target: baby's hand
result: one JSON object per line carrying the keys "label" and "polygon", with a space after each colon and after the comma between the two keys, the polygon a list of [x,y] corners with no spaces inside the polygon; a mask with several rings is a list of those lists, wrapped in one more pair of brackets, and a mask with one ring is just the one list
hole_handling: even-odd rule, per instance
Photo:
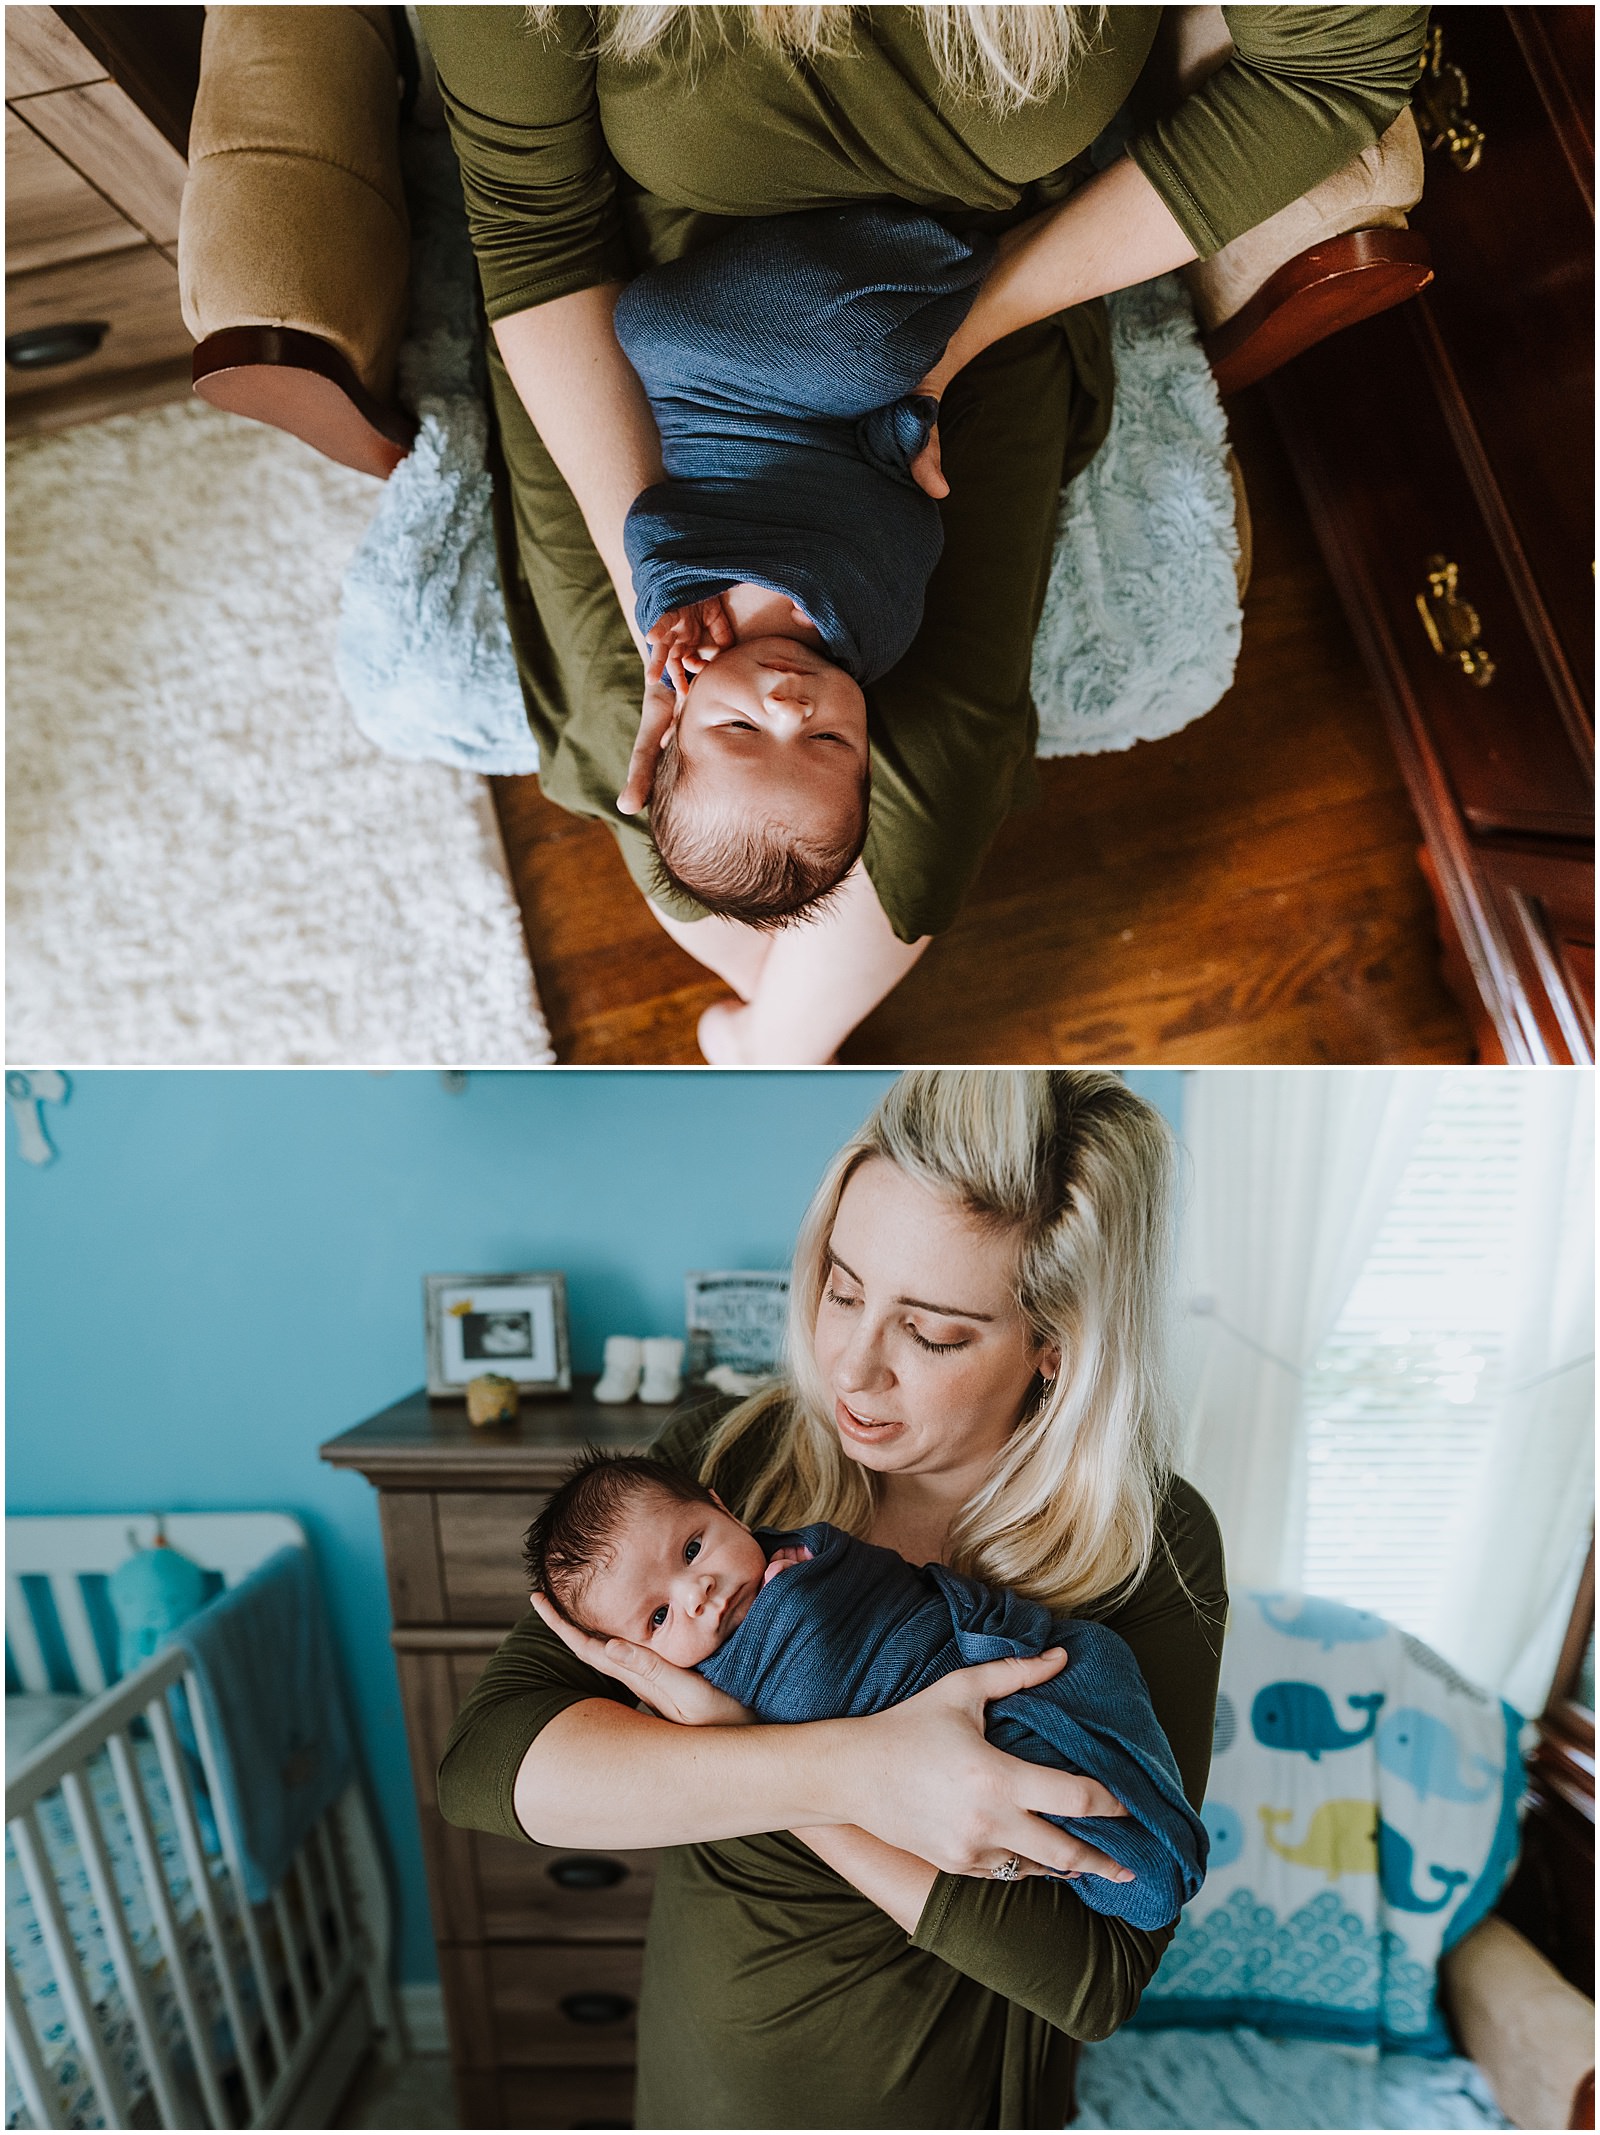
{"label": "baby's hand", "polygon": [[752,1724],[755,1715],[691,1669],[678,1668],[644,1647],[621,1638],[597,1638],[583,1632],[563,1620],[542,1593],[535,1592],[530,1597],[533,1609],[568,1649],[600,1672],[627,1688],[651,1713],[677,1724],[695,1726]]}
{"label": "baby's hand", "polygon": [[640,723],[631,754],[626,781],[617,802],[618,812],[626,816],[636,815],[649,804],[660,752],[675,724],[678,700],[670,687],[660,680],[647,683],[644,693]]}
{"label": "baby's hand", "polygon": [[646,671],[647,685],[655,685],[665,676],[680,695],[687,689],[689,679],[715,658],[718,651],[734,642],[734,631],[720,594],[664,612],[653,624],[646,639],[651,649]]}

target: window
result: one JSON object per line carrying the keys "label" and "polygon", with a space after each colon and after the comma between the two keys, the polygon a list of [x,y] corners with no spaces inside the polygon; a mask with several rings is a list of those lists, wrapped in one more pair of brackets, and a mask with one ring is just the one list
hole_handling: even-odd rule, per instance
{"label": "window", "polygon": [[1528,1134],[1530,1077],[1482,1071],[1446,1077],[1377,1239],[1336,1327],[1306,1375],[1307,1487],[1303,1584],[1305,1589],[1376,1611],[1426,1638],[1454,1527],[1470,1502],[1506,1384],[1507,1356],[1519,1291],[1515,1269]]}

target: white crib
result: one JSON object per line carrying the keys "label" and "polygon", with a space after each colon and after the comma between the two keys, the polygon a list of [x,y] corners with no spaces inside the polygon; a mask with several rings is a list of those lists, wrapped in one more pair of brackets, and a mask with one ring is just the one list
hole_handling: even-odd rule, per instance
{"label": "white crib", "polygon": [[[312,1832],[264,1906],[247,1903],[237,1837],[228,1821],[202,1705],[177,1650],[159,1656],[119,1682],[102,1657],[91,1608],[92,1586],[159,1531],[150,1515],[96,1515],[7,1519],[6,1636],[11,1672],[25,1694],[51,1689],[46,1647],[66,1656],[87,1703],[29,1754],[7,1783],[7,2124],[39,2127],[326,2127],[351,2077],[375,2041],[388,2052],[399,2038],[388,1975],[390,1914],[379,1854],[358,1786],[352,1785]],[[177,1514],[160,1523],[171,1544],[231,1585],[287,1544],[306,1547],[303,1529],[286,1514]],[[199,1803],[168,1704],[172,1687],[184,1681],[211,1812]]]}

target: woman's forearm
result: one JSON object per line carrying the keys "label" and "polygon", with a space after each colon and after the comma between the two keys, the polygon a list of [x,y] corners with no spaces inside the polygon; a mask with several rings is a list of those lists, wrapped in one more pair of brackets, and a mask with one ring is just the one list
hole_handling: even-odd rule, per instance
{"label": "woman's forearm", "polygon": [[1197,252],[1142,171],[1126,155],[1087,182],[1062,203],[1002,238],[999,258],[939,364],[923,384],[936,395],[983,349],[1016,330],[1071,306],[1154,277],[1196,259]]}
{"label": "woman's forearm", "polygon": [[506,369],[537,431],[574,497],[618,595],[630,631],[643,649],[635,624],[631,575],[622,543],[626,514],[640,491],[664,479],[659,436],[644,388],[616,339],[612,318],[622,283],[611,283],[567,295],[498,320],[493,329]]}
{"label": "woman's forearm", "polygon": [[847,1764],[838,1730],[860,1723],[820,1722],[794,1726],[682,1726],[601,1698],[572,1705],[548,1722],[522,1756],[512,1795],[518,1821],[530,1837],[550,1845],[632,1849],[707,1842],[759,1832],[841,1822],[845,1812],[830,1790],[830,1775]]}
{"label": "woman's forearm", "polygon": [[841,1825],[830,1827],[812,1827],[795,1833],[815,1854],[910,1935],[915,1932],[938,1872],[920,1857],[891,1846],[858,1827]]}

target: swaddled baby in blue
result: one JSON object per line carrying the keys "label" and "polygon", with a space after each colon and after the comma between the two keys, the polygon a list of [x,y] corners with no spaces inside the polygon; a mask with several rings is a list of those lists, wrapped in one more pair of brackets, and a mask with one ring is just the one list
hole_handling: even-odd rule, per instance
{"label": "swaddled baby in blue", "polygon": [[921,1567],[824,1523],[791,1532],[753,1531],[731,1516],[711,1490],[673,1467],[645,1458],[591,1452],[558,1488],[528,1532],[524,1553],[529,1578],[568,1623],[593,1636],[625,1638],[703,1676],[766,1722],[795,1722],[871,1714],[910,1697],[957,1668],[1064,1646],[1069,1660],[1061,1675],[988,1706],[988,1740],[1013,1755],[1094,1777],[1124,1804],[1126,1817],[1060,1819],[1062,1826],[1133,1872],[1131,1882],[1085,1873],[1072,1880],[1085,1905],[1148,1930],[1168,1926],[1201,1885],[1207,1845],[1131,1651],[1115,1633],[1095,1622],[1052,1617],[1044,1606],[933,1564]]}
{"label": "swaddled baby in blue", "polygon": [[[821,901],[851,867],[865,839],[869,757],[862,687],[894,666],[915,637],[943,538],[938,507],[908,472],[937,419],[937,404],[914,390],[943,353],[994,257],[990,241],[959,239],[926,214],[890,205],[866,205],[749,221],[687,258],[640,275],[622,294],[614,314],[618,339],[644,384],[660,433],[667,480],[641,493],[624,525],[639,627],[657,650],[670,643],[679,702],[654,770],[650,826],[666,883],[749,925],[777,925]],[[706,640],[704,603],[719,601],[738,641],[718,649]]]}

